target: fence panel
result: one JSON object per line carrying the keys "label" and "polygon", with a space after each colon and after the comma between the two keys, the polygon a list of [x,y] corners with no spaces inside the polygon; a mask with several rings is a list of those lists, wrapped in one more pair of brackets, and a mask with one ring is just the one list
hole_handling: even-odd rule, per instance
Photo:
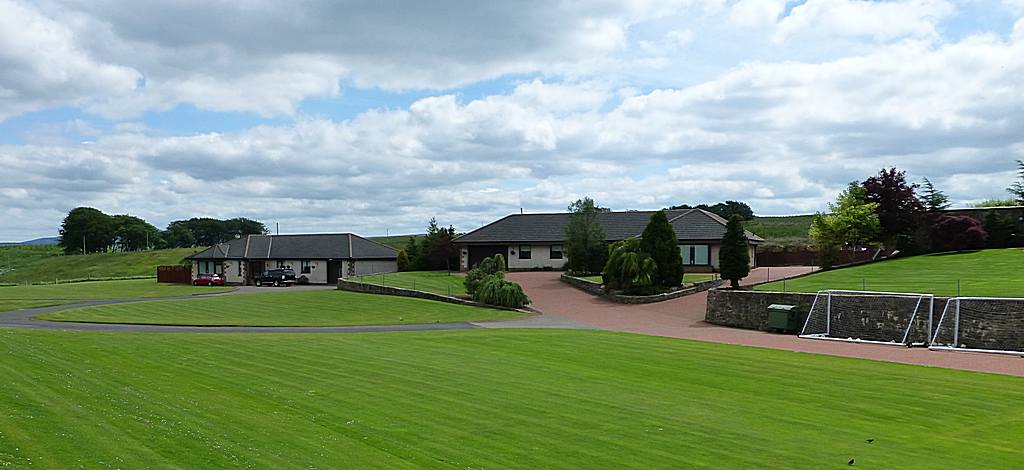
{"label": "fence panel", "polygon": [[191,267],[187,266],[157,266],[157,283],[191,283]]}

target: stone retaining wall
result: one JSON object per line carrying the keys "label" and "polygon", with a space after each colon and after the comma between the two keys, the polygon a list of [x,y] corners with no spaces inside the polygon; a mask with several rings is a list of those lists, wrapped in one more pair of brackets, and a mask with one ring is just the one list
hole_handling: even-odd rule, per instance
{"label": "stone retaining wall", "polygon": [[[768,306],[772,304],[798,305],[796,309],[799,314],[799,327],[803,327],[816,295],[812,293],[789,293],[723,289],[715,289],[709,292],[705,321],[722,326],[768,331]],[[843,315],[835,315],[831,322],[837,331],[852,331],[858,328],[872,332],[875,337],[865,339],[884,341],[894,338],[902,338],[907,324],[907,317],[913,310],[918,298],[891,296],[861,296],[846,294],[835,294],[858,298],[858,304],[847,303],[847,309],[853,309]],[[928,304],[922,303],[908,335],[909,342],[922,343],[928,341]],[[934,298],[934,321],[938,323],[946,298]]]}
{"label": "stone retaining wall", "polygon": [[661,294],[642,296],[635,296],[612,293],[606,293],[601,284],[562,274],[560,277],[561,281],[569,284],[579,289],[596,296],[600,296],[614,302],[625,304],[643,304],[659,302],[678,298],[711,289],[721,284],[722,280],[713,280],[690,284],[688,287],[679,290]]}
{"label": "stone retaining wall", "polygon": [[806,319],[816,294],[764,292],[745,290],[717,289],[709,290],[705,320],[713,324],[738,328],[767,331],[768,317],[767,307],[772,304],[798,305],[796,309],[799,313],[801,327]]}

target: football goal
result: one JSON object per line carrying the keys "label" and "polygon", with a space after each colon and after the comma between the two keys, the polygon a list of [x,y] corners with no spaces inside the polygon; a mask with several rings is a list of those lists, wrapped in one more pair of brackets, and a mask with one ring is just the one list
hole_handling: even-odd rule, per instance
{"label": "football goal", "polygon": [[1024,298],[953,297],[949,299],[936,324],[930,349],[998,353],[1024,356]]}
{"label": "football goal", "polygon": [[818,291],[799,337],[804,338],[896,345],[924,345],[928,343],[935,298],[930,294],[840,290]]}

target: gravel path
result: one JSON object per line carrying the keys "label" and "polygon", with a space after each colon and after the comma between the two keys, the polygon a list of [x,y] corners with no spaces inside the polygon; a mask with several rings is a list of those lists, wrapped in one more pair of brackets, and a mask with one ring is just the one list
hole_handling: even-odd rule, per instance
{"label": "gravel path", "polygon": [[[701,293],[660,303],[641,305],[626,305],[613,303],[585,293],[559,281],[558,272],[509,273],[509,279],[521,284],[533,301],[532,307],[547,314],[554,314],[569,321],[607,330],[781,349],[793,351],[862,358],[913,364],[1024,376],[1024,359],[1019,357],[977,353],[930,351],[924,348],[912,348],[804,339],[795,336],[724,327],[704,322],[708,294]],[[791,277],[808,272],[810,268],[771,268],[771,278]],[[761,282],[766,279],[768,269],[758,268],[745,280],[745,284]]]}

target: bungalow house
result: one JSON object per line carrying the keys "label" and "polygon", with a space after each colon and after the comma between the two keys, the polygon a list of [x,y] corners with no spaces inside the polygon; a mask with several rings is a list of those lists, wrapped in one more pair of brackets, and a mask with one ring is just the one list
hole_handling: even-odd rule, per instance
{"label": "bungalow house", "polygon": [[[500,253],[504,255],[510,270],[543,269],[561,269],[566,261],[565,244],[565,233],[570,217],[570,213],[542,213],[538,214],[513,214],[505,217],[459,237],[455,241],[460,247],[460,263],[463,270],[469,269],[485,258]],[[674,229],[685,268],[688,272],[717,272],[719,265],[719,250],[727,221],[713,213],[698,209],[665,211]],[[641,235],[654,211],[599,212],[598,220],[604,228],[609,243]],[[751,267],[755,264],[756,246],[765,242],[762,238],[748,232]]]}
{"label": "bungalow house", "polygon": [[192,261],[192,278],[204,273],[215,273],[223,275],[228,284],[251,284],[254,276],[268,269],[279,268],[289,268],[295,271],[297,279],[313,284],[334,284],[341,278],[358,275],[392,272],[397,271],[397,250],[350,233],[336,234],[260,235],[250,235],[213,246],[186,258]]}

